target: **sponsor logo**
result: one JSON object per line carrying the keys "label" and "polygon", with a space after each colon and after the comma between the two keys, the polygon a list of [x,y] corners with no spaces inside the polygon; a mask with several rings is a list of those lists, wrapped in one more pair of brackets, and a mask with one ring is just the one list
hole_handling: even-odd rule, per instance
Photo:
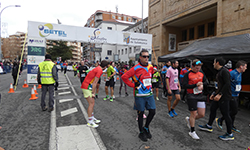
{"label": "sponsor logo", "polygon": [[40,47],[31,47],[31,52],[36,52],[41,53],[42,52],[42,48]]}
{"label": "sponsor logo", "polygon": [[32,63],[36,63],[36,57],[33,56],[27,60],[29,61],[27,62]]}
{"label": "sponsor logo", "polygon": [[125,43],[128,44],[130,43],[130,33],[123,33],[123,42],[127,42]]}
{"label": "sponsor logo", "polygon": [[30,39],[29,38],[29,43],[32,44],[36,44],[43,45],[44,44],[44,40]]}
{"label": "sponsor logo", "polygon": [[37,74],[38,70],[38,65],[28,65],[28,74]]}
{"label": "sponsor logo", "polygon": [[50,35],[57,35],[63,37],[67,37],[67,35],[65,31],[61,30],[57,30],[53,29],[53,25],[49,23],[43,25],[39,25],[38,27],[39,31],[39,35],[42,37],[46,37]]}
{"label": "sponsor logo", "polygon": [[89,42],[96,42],[103,43],[107,43],[107,39],[104,37],[99,37],[99,36],[101,33],[102,32],[98,29],[97,29],[93,31],[93,35],[91,36],[92,35],[87,36],[89,37]]}
{"label": "sponsor logo", "polygon": [[37,80],[37,76],[30,76],[30,80]]}

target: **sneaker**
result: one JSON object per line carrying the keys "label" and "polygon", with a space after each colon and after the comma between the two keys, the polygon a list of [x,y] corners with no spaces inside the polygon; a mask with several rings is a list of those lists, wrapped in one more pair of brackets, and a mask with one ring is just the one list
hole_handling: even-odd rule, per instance
{"label": "sneaker", "polygon": [[169,116],[173,118],[174,116],[171,110],[168,114]]}
{"label": "sneaker", "polygon": [[145,131],[143,131],[146,135],[147,138],[150,139],[152,138],[152,136],[149,130],[149,128],[144,127],[143,130]]}
{"label": "sneaker", "polygon": [[241,133],[240,129],[239,131],[235,126],[232,126],[232,131],[236,132],[237,133]]}
{"label": "sneaker", "polygon": [[[186,123],[187,123],[187,127],[190,129],[191,129],[190,124],[189,118],[188,115],[185,119]],[[189,135],[191,136],[190,133]]]}
{"label": "sneaker", "polygon": [[111,96],[110,101],[111,102],[113,102],[113,98]]}
{"label": "sneaker", "polygon": [[115,99],[115,95],[113,95],[113,99]]}
{"label": "sneaker", "polygon": [[47,110],[47,106],[46,106],[42,108],[42,111],[46,111]]}
{"label": "sneaker", "polygon": [[176,117],[178,115],[173,108],[172,112]]}
{"label": "sneaker", "polygon": [[127,94],[126,92],[125,96],[129,96],[128,92]]}
{"label": "sneaker", "polygon": [[147,141],[147,137],[145,133],[143,132],[138,134],[140,135],[138,136],[142,141],[146,142]]}
{"label": "sneaker", "polygon": [[119,97],[121,97],[121,92],[119,92]]}
{"label": "sneaker", "polygon": [[94,96],[97,98],[98,98],[98,95]]}
{"label": "sneaker", "polygon": [[96,128],[100,125],[98,125],[93,122],[94,123],[87,123],[88,128],[89,127]]}
{"label": "sneaker", "polygon": [[144,119],[147,118],[147,117],[144,113],[143,116]]}
{"label": "sneaker", "polygon": [[194,130],[193,132],[189,132],[189,134],[192,138],[196,140],[200,139]]}
{"label": "sneaker", "polygon": [[232,133],[230,134],[227,133],[223,135],[218,137],[219,139],[224,140],[234,140],[234,135]]}
{"label": "sneaker", "polygon": [[213,131],[212,127],[208,127],[207,124],[203,126],[202,125],[198,125],[200,130],[211,132]]}
{"label": "sneaker", "polygon": [[105,101],[110,98],[107,96],[103,99]]}
{"label": "sneaker", "polygon": [[216,125],[219,129],[223,130],[222,129],[221,119],[220,118],[216,118]]}
{"label": "sneaker", "polygon": [[157,98],[156,96],[156,100],[159,100],[158,96]]}
{"label": "sneaker", "polygon": [[102,121],[95,118],[93,118],[94,123],[98,124],[99,123]]}

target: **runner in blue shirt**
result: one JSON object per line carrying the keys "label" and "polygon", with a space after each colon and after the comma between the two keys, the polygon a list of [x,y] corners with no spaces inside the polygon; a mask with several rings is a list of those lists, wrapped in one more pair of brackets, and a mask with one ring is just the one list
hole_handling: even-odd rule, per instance
{"label": "runner in blue shirt", "polygon": [[[238,106],[239,94],[241,90],[242,73],[246,71],[247,67],[247,63],[244,61],[241,60],[236,63],[236,69],[230,72],[231,79],[231,83],[232,99],[230,102],[230,114],[232,121],[232,131],[236,132],[241,133],[240,130],[236,129],[236,127],[234,125],[235,117],[238,111]],[[223,117],[219,118],[216,118],[216,124],[219,129],[222,129],[222,123],[224,119]]]}

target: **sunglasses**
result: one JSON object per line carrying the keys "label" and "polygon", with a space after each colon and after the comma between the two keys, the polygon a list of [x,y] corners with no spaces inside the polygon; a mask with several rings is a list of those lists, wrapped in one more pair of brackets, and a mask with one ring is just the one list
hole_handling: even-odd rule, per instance
{"label": "sunglasses", "polygon": [[142,56],[144,58],[149,58],[149,56],[144,56],[146,55]]}
{"label": "sunglasses", "polygon": [[201,61],[197,61],[196,64],[197,65],[202,64],[202,62]]}

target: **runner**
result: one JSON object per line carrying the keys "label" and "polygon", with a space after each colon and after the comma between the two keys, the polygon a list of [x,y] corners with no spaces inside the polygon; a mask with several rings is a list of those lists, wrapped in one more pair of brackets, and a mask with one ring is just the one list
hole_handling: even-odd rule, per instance
{"label": "runner", "polygon": [[183,78],[183,87],[186,89],[187,93],[187,102],[190,113],[190,117],[187,116],[185,119],[187,123],[187,125],[190,130],[189,135],[194,139],[200,139],[196,133],[195,130],[195,120],[202,118],[205,116],[205,107],[206,109],[205,99],[202,93],[203,87],[207,85],[205,75],[201,72],[200,71],[202,64],[200,60],[196,59],[192,61],[192,69],[189,73],[188,71]]}
{"label": "runner", "polygon": [[84,81],[81,86],[84,96],[88,102],[89,106],[88,107],[87,113],[88,111],[88,121],[87,126],[94,128],[98,127],[99,126],[95,123],[100,123],[101,121],[96,119],[94,116],[93,110],[94,110],[95,99],[96,86],[98,81],[102,74],[103,70],[107,67],[108,63],[107,61],[103,60],[101,63],[101,65],[95,68],[89,72],[84,80]]}
{"label": "runner", "polygon": [[159,82],[161,79],[161,78],[156,66],[154,68],[154,72],[152,76],[152,85],[153,93],[155,88],[156,94],[156,100],[159,100],[159,96],[158,98],[159,92]]}
{"label": "runner", "polygon": [[[238,112],[239,94],[241,90],[242,73],[246,71],[247,67],[247,63],[244,61],[241,60],[236,63],[236,69],[230,72],[231,82],[231,88],[232,96],[232,100],[230,100],[230,116],[232,120],[232,131],[234,131],[240,133],[241,133],[241,131],[237,129],[234,125],[234,123],[235,117]],[[222,118],[216,118],[216,124],[219,129],[222,129],[222,122],[224,121],[224,117],[220,117]]]}
{"label": "runner", "polygon": [[108,64],[107,75],[105,87],[106,97],[102,100],[106,100],[109,99],[108,91],[108,87],[110,87],[111,96],[110,98],[110,102],[113,102],[114,88],[114,76],[116,73],[115,69],[113,68],[111,64],[113,63],[111,61],[109,65]]}
{"label": "runner", "polygon": [[[117,81],[117,76],[119,73],[119,72],[115,64],[115,62],[112,62],[112,66],[114,69],[116,73],[115,72],[114,79],[114,85],[113,89],[115,89],[116,79]],[[115,99],[115,95],[113,95],[113,99]]]}
{"label": "runner", "polygon": [[163,84],[163,89],[162,98],[167,98],[167,90],[166,81],[166,77],[167,69],[171,66],[171,62],[169,61],[167,61],[165,65],[165,67],[164,65],[161,72]]}
{"label": "runner", "polygon": [[[123,74],[127,72],[127,71],[124,66],[123,66],[120,71],[119,73],[120,75],[120,85],[119,96],[121,96],[121,90],[123,85],[123,81],[121,77]],[[130,95],[127,93],[127,86],[128,85],[124,84],[125,90],[125,96],[126,96]]]}
{"label": "runner", "polygon": [[[96,98],[98,98],[99,89],[101,82],[101,78],[99,78],[96,88]],[[100,65],[98,60],[95,65],[95,67],[98,67]]]}
{"label": "runner", "polygon": [[[190,66],[191,65],[187,64],[186,63],[185,68],[182,69],[180,73],[180,78],[181,88],[183,85],[183,78],[186,73],[191,70]],[[185,101],[185,97],[187,92],[185,88],[184,91],[182,98],[183,103],[187,102]]]}
{"label": "runner", "polygon": [[68,64],[66,60],[65,61],[63,64],[64,71],[64,75],[66,75],[67,69]]}
{"label": "runner", "polygon": [[[149,54],[147,50],[143,50],[140,52],[139,63],[133,67],[122,76],[122,81],[129,86],[134,88],[134,97],[135,95],[134,109],[137,110],[138,118],[138,125],[140,133],[139,134],[139,138],[143,141],[148,141],[146,140],[152,138],[152,136],[149,129],[149,125],[153,118],[155,114],[155,108],[156,110],[155,101],[153,95],[151,91],[152,86],[151,84],[151,80],[153,72],[153,68],[152,65],[148,64],[149,56]],[[145,126],[143,128],[143,116],[145,108],[150,111],[147,117]],[[129,80],[132,76],[134,83]]]}
{"label": "runner", "polygon": [[87,70],[89,70],[88,66],[86,66],[84,61],[82,59],[81,64],[78,68],[77,71],[77,75],[79,79],[80,77],[80,79],[81,85],[87,75],[89,71]]}
{"label": "runner", "polygon": [[215,121],[216,116],[216,112],[219,107],[222,114],[225,119],[227,128],[227,133],[218,137],[222,140],[234,140],[234,136],[231,130],[232,128],[232,122],[229,111],[229,104],[232,97],[230,86],[231,85],[230,80],[230,74],[228,70],[224,67],[225,61],[223,58],[219,57],[219,58],[214,59],[214,68],[218,71],[216,75],[216,80],[218,83],[218,88],[210,97],[210,98],[212,101],[210,108],[210,114],[208,123],[204,125],[205,126],[199,125],[199,127],[200,129],[206,131],[211,132],[213,131],[212,126],[214,119]]}
{"label": "runner", "polygon": [[77,63],[74,63],[72,66],[74,73],[74,79],[77,75],[77,71],[78,67],[77,68]]}
{"label": "runner", "polygon": [[[179,64],[177,60],[173,60],[175,61],[172,61],[172,67],[169,67],[169,68],[166,75],[166,80],[168,92],[168,95],[167,104],[169,112],[168,115],[173,118],[175,114],[177,117],[177,114],[174,109],[177,105],[180,99],[180,93],[181,89],[180,84],[178,78],[178,70],[177,68]],[[171,108],[171,105],[172,95],[175,95],[175,99],[173,104]]]}

